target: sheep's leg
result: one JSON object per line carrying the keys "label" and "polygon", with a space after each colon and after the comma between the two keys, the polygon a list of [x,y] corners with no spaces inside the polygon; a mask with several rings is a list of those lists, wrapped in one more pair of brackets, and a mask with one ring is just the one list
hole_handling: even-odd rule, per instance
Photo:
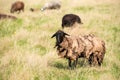
{"label": "sheep's leg", "polygon": [[91,57],[87,60],[89,61],[89,65],[92,66],[92,57]]}
{"label": "sheep's leg", "polygon": [[76,58],[76,66],[74,67],[76,67],[78,62],[78,58]]}
{"label": "sheep's leg", "polygon": [[71,67],[72,67],[71,62],[70,58],[69,60],[68,58],[68,66]]}
{"label": "sheep's leg", "polygon": [[93,64],[94,66],[98,64],[98,60],[96,59],[98,59],[96,55],[93,56],[94,58]]}
{"label": "sheep's leg", "polygon": [[101,62],[97,57],[98,61],[98,65],[101,66]]}
{"label": "sheep's leg", "polygon": [[90,67],[91,65],[92,67],[93,60],[94,62],[94,57],[93,52],[88,59]]}
{"label": "sheep's leg", "polygon": [[76,68],[78,60],[78,59],[77,57],[75,61],[74,59],[74,67]]}
{"label": "sheep's leg", "polygon": [[[99,55],[97,58],[98,64],[100,67],[103,59],[103,56]],[[99,54],[100,54],[100,53],[99,52]]]}
{"label": "sheep's leg", "polygon": [[93,53],[92,58],[93,56],[92,65],[96,66],[97,65],[98,65],[99,60],[98,56],[98,52],[94,52],[96,53]]}

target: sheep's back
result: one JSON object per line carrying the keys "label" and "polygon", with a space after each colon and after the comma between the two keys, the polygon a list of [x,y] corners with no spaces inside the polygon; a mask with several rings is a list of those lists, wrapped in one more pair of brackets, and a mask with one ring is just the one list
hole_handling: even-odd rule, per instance
{"label": "sheep's back", "polygon": [[12,9],[17,10],[25,8],[24,7],[24,3],[19,1],[12,4]]}

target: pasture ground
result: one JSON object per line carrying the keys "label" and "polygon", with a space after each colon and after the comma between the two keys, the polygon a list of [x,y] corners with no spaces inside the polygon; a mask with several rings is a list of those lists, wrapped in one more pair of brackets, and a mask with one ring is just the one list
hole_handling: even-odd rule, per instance
{"label": "pasture ground", "polygon": [[[29,11],[30,7],[39,9],[48,0],[22,0],[25,4],[25,11],[19,14],[16,13],[12,14],[9,12],[11,5],[15,0],[0,0],[0,13],[3,13],[13,15],[17,17],[19,19],[15,20],[6,19],[4,20],[0,20],[0,80],[120,80],[120,25],[120,0],[62,0],[62,8],[59,10],[47,10],[43,12],[40,11],[32,12]],[[78,64],[76,69],[74,70],[69,70],[67,67],[67,61],[68,60],[59,58],[56,52],[56,49],[53,48],[55,44],[55,39],[51,39],[51,36],[59,29],[61,29],[61,20],[63,16],[64,15],[69,13],[73,13],[76,14],[80,16],[82,21],[85,24],[81,25],[75,25],[76,27],[72,29],[67,28],[63,31],[67,32],[72,35],[82,35],[86,34],[91,33],[95,34],[98,37],[104,40],[106,44],[106,52],[103,63],[101,67],[90,67],[86,64],[88,63],[83,64],[83,59],[79,59],[79,64]]]}

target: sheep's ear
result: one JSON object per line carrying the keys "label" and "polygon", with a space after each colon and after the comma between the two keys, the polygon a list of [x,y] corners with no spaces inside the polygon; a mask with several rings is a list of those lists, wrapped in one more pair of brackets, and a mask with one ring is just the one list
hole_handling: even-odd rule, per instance
{"label": "sheep's ear", "polygon": [[65,35],[70,36],[69,34],[65,33],[64,32]]}
{"label": "sheep's ear", "polygon": [[52,35],[54,36],[50,37],[52,38],[56,36],[56,33]]}

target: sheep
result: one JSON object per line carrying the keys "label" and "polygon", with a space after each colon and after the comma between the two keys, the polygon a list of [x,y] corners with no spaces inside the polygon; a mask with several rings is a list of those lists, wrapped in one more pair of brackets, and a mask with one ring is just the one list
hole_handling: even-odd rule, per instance
{"label": "sheep", "polygon": [[[66,46],[69,47],[67,42],[65,43],[66,45],[64,47],[60,45],[63,41],[64,39],[65,41],[64,37],[65,39],[65,35],[71,36],[69,35],[68,34],[63,32],[64,31],[59,30],[50,38],[56,37],[56,43],[55,48],[56,46],[58,51],[58,55],[60,55],[62,57],[64,57],[68,59],[69,67],[72,67],[71,63],[73,58],[74,61],[75,66],[77,62],[77,58],[74,58],[75,56],[74,55],[70,57],[69,58],[69,54],[67,55],[68,52],[72,52],[71,51],[69,48],[68,50],[65,48]],[[67,39],[67,38],[66,37],[66,39]]]}
{"label": "sheep", "polygon": [[29,8],[31,9],[29,10],[33,12],[35,10],[33,8]]}
{"label": "sheep", "polygon": [[45,4],[41,9],[41,11],[43,11],[47,9],[60,9],[61,7],[61,1],[57,0],[53,0],[55,1],[51,1]]}
{"label": "sheep", "polygon": [[39,11],[41,10],[39,9],[30,8],[31,13],[32,12]]}
{"label": "sheep", "polygon": [[89,63],[91,66],[94,62],[96,65],[96,59],[98,64],[99,62],[100,66],[102,62],[104,57],[105,51],[105,45],[103,41],[90,34],[89,35],[79,36],[70,36],[70,35],[66,33],[61,30],[59,30],[50,38],[56,37],[56,43],[55,47],[57,47],[58,55],[64,58],[67,58],[68,60],[68,64],[69,62],[68,66],[71,67],[72,67],[72,60],[74,61],[74,65],[73,67],[76,67],[78,59],[79,58],[84,57],[82,58],[86,58],[89,62]]}
{"label": "sheep", "polygon": [[62,25],[61,25],[63,29],[65,26],[68,27],[73,26],[75,23],[76,22],[80,24],[83,24],[79,16],[75,14],[67,14],[63,16],[62,21]]}
{"label": "sheep", "polygon": [[0,13],[0,19],[8,19],[6,18],[13,19],[17,19],[15,16],[3,14]]}
{"label": "sheep", "polygon": [[24,13],[24,6],[25,6],[23,2],[21,1],[16,1],[16,2],[12,4],[10,11],[12,13],[19,11],[18,13],[20,13],[20,11],[23,11]]}

